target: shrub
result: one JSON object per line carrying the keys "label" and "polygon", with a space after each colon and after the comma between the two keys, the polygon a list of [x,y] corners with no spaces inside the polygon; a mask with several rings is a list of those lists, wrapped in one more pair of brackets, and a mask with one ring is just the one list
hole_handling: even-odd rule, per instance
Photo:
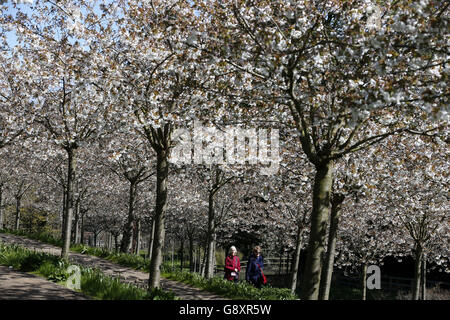
{"label": "shrub", "polygon": [[261,289],[257,289],[252,285],[243,281],[236,283],[226,280],[220,277],[214,277],[210,279],[206,279],[197,273],[181,272],[177,272],[165,273],[164,276],[168,278],[186,283],[230,298],[236,299],[267,300],[290,300],[297,299],[297,296],[291,294],[289,289],[283,288],[274,288],[270,286],[266,286]]}
{"label": "shrub", "polygon": [[48,279],[55,282],[64,282],[68,279],[69,275],[67,271],[69,264],[68,262],[61,260],[59,261],[47,261],[41,265],[39,269],[38,270],[39,274],[43,275],[44,276]]}
{"label": "shrub", "polygon": [[87,294],[103,300],[143,300],[147,292],[141,289],[128,284],[121,283],[119,278],[108,277],[97,270],[82,270],[81,286],[81,290]]}
{"label": "shrub", "polygon": [[159,288],[152,289],[151,291],[147,291],[134,285],[121,282],[120,278],[107,276],[95,269],[85,269],[82,271],[81,290],[85,293],[103,300],[172,300],[176,299],[175,294],[171,292],[167,292]]}
{"label": "shrub", "polygon": [[178,299],[173,292],[167,291],[162,290],[164,289],[158,288],[154,288],[149,291],[148,291],[146,296],[145,298],[149,300],[176,300]]}
{"label": "shrub", "polygon": [[[155,289],[149,292],[134,285],[121,282],[119,278],[115,278],[104,275],[101,271],[87,268],[81,268],[81,291],[87,295],[101,299],[110,300],[141,300],[145,299],[164,300],[172,300],[177,298],[173,293],[164,291],[161,289]],[[65,282],[70,275],[67,271],[70,264],[68,261],[64,260],[59,257],[44,253],[35,252],[16,245],[8,245],[0,243],[0,265],[12,266],[15,269],[25,271],[34,271],[52,281],[57,282]]]}
{"label": "shrub", "polygon": [[19,270],[23,261],[24,261],[28,254],[28,252],[22,248],[16,245],[8,245],[0,244],[0,264],[12,267],[17,270]]}
{"label": "shrub", "polygon": [[19,270],[21,271],[28,272],[38,270],[42,263],[48,259],[48,258],[45,254],[39,253],[26,253],[20,264]]}

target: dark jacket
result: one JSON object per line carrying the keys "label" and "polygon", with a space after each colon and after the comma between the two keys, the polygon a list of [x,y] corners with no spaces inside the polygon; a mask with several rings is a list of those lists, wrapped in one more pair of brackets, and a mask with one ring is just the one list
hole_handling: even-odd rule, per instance
{"label": "dark jacket", "polygon": [[262,278],[262,276],[260,268],[263,269],[264,267],[264,259],[262,255],[260,255],[257,257],[253,254],[249,257],[246,270],[246,280],[256,284],[260,282]]}

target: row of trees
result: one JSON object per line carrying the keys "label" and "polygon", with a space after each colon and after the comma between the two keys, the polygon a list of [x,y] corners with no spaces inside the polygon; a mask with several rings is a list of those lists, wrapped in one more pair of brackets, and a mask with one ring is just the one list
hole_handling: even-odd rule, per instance
{"label": "row of trees", "polygon": [[[336,251],[347,260],[365,264],[386,254],[384,236],[401,243],[395,219],[400,219],[414,243],[417,260],[423,261],[423,250],[434,250],[439,258],[448,256],[439,245],[431,245],[435,238],[448,242],[448,219],[445,215],[446,193],[438,197],[433,191],[445,188],[448,177],[444,174],[447,160],[437,161],[446,152],[448,121],[448,4],[444,1],[385,1],[383,9],[370,1],[131,1],[39,1],[30,6],[2,7],[2,29],[0,119],[2,127],[0,145],[8,162],[13,141],[32,151],[27,161],[50,161],[43,167],[65,168],[63,175],[50,174],[63,203],[63,258],[68,255],[74,215],[76,225],[87,211],[97,217],[104,215],[110,219],[127,211],[127,217],[118,230],[123,233],[122,250],[127,250],[137,229],[137,203],[141,201],[144,215],[151,216],[153,225],[149,287],[158,287],[168,211],[178,218],[191,220],[206,213],[206,277],[212,277],[217,236],[223,230],[223,240],[245,232],[252,234],[272,230],[264,239],[269,243],[280,240],[279,232],[284,230],[286,246],[296,247],[297,263],[301,247],[307,244],[306,268],[301,281],[301,299],[327,299]],[[174,167],[170,166],[170,152],[177,142],[173,134],[176,127],[192,128],[197,119],[223,130],[227,125],[261,126],[280,130],[282,166],[277,175],[262,178],[252,165],[209,165]],[[399,158],[392,156],[403,149],[417,156],[405,160],[405,167],[394,165]],[[406,173],[425,164],[434,166],[433,174]],[[25,163],[19,150],[17,167],[11,162],[4,167],[14,171]],[[88,194],[82,190],[89,190],[93,201],[87,210],[82,208]],[[116,181],[121,180],[128,183],[126,197]],[[407,218],[409,212],[423,211],[421,218]],[[374,152],[380,153],[380,162],[372,163]],[[49,198],[48,205],[62,202]],[[405,254],[409,249],[402,248],[397,251]],[[104,175],[106,168],[114,175]]]}

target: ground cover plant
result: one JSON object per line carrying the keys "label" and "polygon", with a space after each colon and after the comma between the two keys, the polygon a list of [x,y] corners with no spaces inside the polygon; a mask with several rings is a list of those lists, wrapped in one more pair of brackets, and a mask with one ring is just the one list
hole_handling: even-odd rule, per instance
{"label": "ground cover plant", "polygon": [[[153,289],[149,291],[128,283],[124,283],[117,277],[106,276],[100,271],[96,269],[86,268],[82,266],[78,266],[81,272],[80,285],[79,291],[93,298],[104,300],[172,300],[176,299],[175,294],[159,289]],[[13,245],[0,243],[0,265],[8,266],[16,270],[27,272],[42,276],[51,281],[64,285],[68,279],[72,274],[67,271],[71,263],[59,257],[46,253],[32,251],[17,245]]]}

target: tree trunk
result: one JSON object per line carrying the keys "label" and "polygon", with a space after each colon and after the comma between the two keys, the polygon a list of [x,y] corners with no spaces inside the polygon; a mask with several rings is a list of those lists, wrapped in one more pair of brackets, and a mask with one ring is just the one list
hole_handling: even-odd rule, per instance
{"label": "tree trunk", "polygon": [[281,251],[279,253],[279,260],[278,271],[278,275],[281,275],[282,263],[283,255],[283,251],[281,248]]}
{"label": "tree trunk", "polygon": [[112,233],[110,232],[108,232],[107,235],[107,248],[108,252],[111,252],[112,250],[112,241],[113,241],[112,237]]}
{"label": "tree trunk", "polygon": [[127,253],[130,245],[132,235],[133,235],[135,227],[134,226],[135,222],[134,211],[134,204],[136,185],[136,181],[132,180],[131,182],[130,180],[129,192],[128,215],[127,223],[126,223],[122,239],[120,251],[124,253]]}
{"label": "tree trunk", "polygon": [[296,290],[297,286],[297,281],[299,268],[301,251],[302,246],[303,242],[302,243],[303,228],[303,224],[299,222],[298,226],[296,244],[296,248],[294,256],[294,259],[291,272],[291,281],[290,285],[291,293],[294,294]]}
{"label": "tree trunk", "polygon": [[20,220],[20,212],[21,198],[20,196],[16,196],[16,204],[15,221],[15,230],[17,231],[19,230]]}
{"label": "tree trunk", "polygon": [[77,243],[77,237],[79,230],[79,218],[80,211],[79,213],[80,204],[79,206],[80,201],[79,188],[79,181],[77,180],[75,184],[76,191],[77,195],[77,199],[75,200],[74,211],[74,224],[72,227],[73,230],[72,231],[71,239],[72,243]]}
{"label": "tree trunk", "polygon": [[344,199],[344,195],[334,194],[331,205],[330,225],[328,237],[327,250],[322,272],[320,285],[319,296],[319,300],[328,300],[331,284],[334,262],[338,228],[339,222],[339,216],[340,206]]}
{"label": "tree trunk", "polygon": [[80,230],[82,226],[81,213],[80,208],[81,210],[81,201],[77,201],[76,208],[77,214],[77,218],[75,232],[75,243],[80,243]]}
{"label": "tree trunk", "polygon": [[203,259],[201,259],[200,270],[200,274],[203,276],[205,276],[206,268],[206,263],[207,249],[207,245],[206,243],[203,247]]}
{"label": "tree trunk", "polygon": [[286,250],[286,259],[285,270],[285,274],[288,275],[289,273],[289,268],[290,256],[289,251]]}
{"label": "tree trunk", "polygon": [[155,230],[155,221],[156,220],[152,219],[152,226],[150,235],[149,239],[148,250],[148,257],[150,261],[152,256],[153,242]]}
{"label": "tree trunk", "polygon": [[174,271],[174,249],[175,251],[174,246],[174,242],[172,239],[171,244],[171,259],[172,271]]}
{"label": "tree trunk", "polygon": [[190,236],[189,239],[189,268],[190,272],[195,272],[194,252],[194,243],[193,236]]}
{"label": "tree trunk", "polygon": [[422,285],[421,296],[421,300],[426,300],[426,256],[427,255],[423,254],[422,261],[422,280],[421,278]]}
{"label": "tree trunk", "polygon": [[114,234],[113,236],[114,238],[114,242],[115,252],[119,252],[119,243],[118,239],[119,235],[118,234]]}
{"label": "tree trunk", "polygon": [[415,300],[419,300],[420,292],[420,284],[422,269],[422,264],[423,250],[421,245],[416,243],[415,260],[414,281],[413,288],[413,292],[412,299]]}
{"label": "tree trunk", "polygon": [[180,269],[181,273],[183,271],[184,257],[184,241],[185,240],[181,239],[180,244],[180,251],[179,249],[180,255],[179,253],[180,257]]}
{"label": "tree trunk", "polygon": [[310,236],[308,246],[306,263],[301,290],[301,299],[306,300],[318,300],[321,271],[321,257],[324,250],[326,241],[327,221],[330,209],[330,199],[332,183],[333,167],[333,162],[330,162],[317,166],[313,191],[313,206],[311,216]]}
{"label": "tree trunk", "polygon": [[141,239],[141,228],[140,219],[138,218],[135,223],[136,223],[134,238],[133,243],[134,243],[134,247],[133,251],[138,257],[140,253]]}
{"label": "tree trunk", "polygon": [[200,273],[201,275],[201,246],[202,245],[198,244],[197,249],[196,267],[196,272]]}
{"label": "tree trunk", "polygon": [[81,213],[81,220],[80,241],[81,244],[84,244],[85,240],[84,223],[85,213],[83,213],[85,212]]}
{"label": "tree trunk", "polygon": [[97,243],[98,233],[94,232],[94,238],[93,236],[94,242],[94,247],[97,247]]}
{"label": "tree trunk", "polygon": [[4,227],[4,221],[3,198],[3,184],[4,183],[0,184],[0,229],[1,231]]}
{"label": "tree trunk", "polygon": [[214,254],[216,242],[216,232],[215,228],[216,224],[215,218],[214,201],[214,192],[210,190],[209,197],[208,218],[207,251],[206,262],[205,273],[205,277],[208,279],[214,277]]}
{"label": "tree trunk", "polygon": [[362,287],[362,300],[366,300],[367,284],[366,286],[367,269],[367,265],[365,262],[362,266],[362,277],[361,281]]}
{"label": "tree trunk", "polygon": [[155,218],[155,233],[150,266],[149,289],[160,287],[160,267],[162,263],[163,255],[162,249],[163,250],[165,234],[165,220],[167,204],[167,187],[168,169],[169,165],[168,160],[168,150],[157,149],[157,176],[156,195]]}
{"label": "tree trunk", "polygon": [[66,199],[67,197],[66,205],[65,230],[63,240],[63,245],[61,253],[61,257],[64,259],[68,259],[70,246],[71,234],[72,219],[74,207],[74,185],[76,173],[76,148],[68,146],[66,150],[68,154],[68,165],[67,188],[67,192]]}
{"label": "tree trunk", "polygon": [[62,215],[61,234],[61,238],[63,241],[65,232],[67,209],[67,186],[64,186],[63,195],[63,210]]}
{"label": "tree trunk", "polygon": [[194,247],[193,252],[193,268],[191,272],[196,272],[197,258],[196,250]]}
{"label": "tree trunk", "polygon": [[78,243],[78,237],[80,220],[79,213],[79,201],[77,200],[76,202],[74,215],[75,215],[73,230],[72,237],[72,242],[74,243]]}

